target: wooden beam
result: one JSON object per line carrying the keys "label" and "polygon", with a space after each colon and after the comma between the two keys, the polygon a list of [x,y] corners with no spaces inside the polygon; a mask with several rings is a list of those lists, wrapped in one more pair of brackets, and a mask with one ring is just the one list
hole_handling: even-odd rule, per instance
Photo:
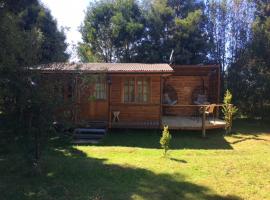
{"label": "wooden beam", "polygon": [[162,130],[163,126],[162,128],[162,122],[163,108],[162,103],[163,105],[163,78],[164,77],[160,76],[160,107],[159,122],[159,126]]}
{"label": "wooden beam", "polygon": [[206,135],[206,130],[205,126],[206,116],[205,111],[206,113],[206,106],[203,106],[202,121],[202,137],[205,137]]}
{"label": "wooden beam", "polygon": [[112,118],[111,115],[112,110],[111,109],[111,88],[112,82],[108,84],[107,82],[108,89],[107,90],[108,98],[107,96],[108,100],[108,123],[109,121],[108,128],[111,129],[112,128],[111,123],[112,125],[111,118]]}

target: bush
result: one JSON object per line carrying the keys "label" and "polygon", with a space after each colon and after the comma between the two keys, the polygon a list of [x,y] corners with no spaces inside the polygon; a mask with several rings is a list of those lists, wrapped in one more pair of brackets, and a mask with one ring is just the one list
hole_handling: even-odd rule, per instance
{"label": "bush", "polygon": [[160,142],[161,146],[164,150],[164,156],[166,156],[167,152],[169,149],[170,142],[171,138],[171,136],[169,132],[169,128],[168,126],[164,126],[163,132],[162,133],[162,137],[160,138]]}
{"label": "bush", "polygon": [[232,95],[230,91],[228,90],[227,90],[224,96],[223,104],[224,102],[224,104],[222,108],[222,111],[224,115],[224,119],[226,123],[225,130],[226,130],[226,134],[229,133],[231,133],[232,124],[233,116],[237,111],[238,109],[234,106],[231,104],[232,100]]}

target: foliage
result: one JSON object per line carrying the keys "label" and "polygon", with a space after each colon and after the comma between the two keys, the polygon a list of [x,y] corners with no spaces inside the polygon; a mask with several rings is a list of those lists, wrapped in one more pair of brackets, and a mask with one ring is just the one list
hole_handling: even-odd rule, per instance
{"label": "foliage", "polygon": [[39,157],[41,140],[44,136],[45,142],[48,129],[53,119],[51,113],[53,109],[53,105],[55,101],[49,98],[48,91],[42,88],[41,79],[40,75],[29,70],[29,68],[41,63],[55,62],[67,60],[68,56],[65,52],[66,46],[64,33],[58,30],[56,24],[49,11],[45,8],[36,0],[26,0],[22,1],[6,0],[2,0],[0,6],[0,99],[1,117],[4,121],[5,126],[0,128],[5,128],[13,131],[14,137],[22,137],[29,138],[29,143],[25,144],[25,147],[29,148],[25,153],[29,155],[29,150],[32,156],[34,153],[36,161]]}
{"label": "foliage", "polygon": [[[169,57],[172,50],[174,50],[173,63],[180,64],[217,63],[221,65],[222,93],[224,88],[232,88],[237,104],[243,96],[247,97],[247,94],[239,95],[235,88],[234,90],[231,85],[245,85],[237,82],[243,78],[231,78],[232,73],[226,73],[226,70],[236,71],[237,75],[242,76],[238,69],[242,65],[241,61],[252,56],[248,55],[242,59],[243,53],[253,37],[259,32],[252,28],[254,18],[259,12],[264,16],[261,11],[255,12],[255,5],[267,4],[263,1],[235,0],[231,1],[225,0],[220,1],[212,0],[201,1],[171,0],[164,0],[142,1],[138,2],[133,0],[113,1],[103,1],[89,5],[86,17],[81,29],[83,40],[78,49],[82,62],[95,62],[99,61],[112,62],[143,62],[152,63],[169,62]],[[264,44],[254,42],[257,46],[255,51],[259,53]],[[256,75],[256,69],[247,73],[254,79],[258,79]],[[250,112],[252,113],[257,109],[253,108]],[[260,104],[267,104],[266,101]],[[245,81],[249,78],[245,76]],[[241,105],[238,106],[242,109]]]}
{"label": "foliage", "polygon": [[175,52],[175,63],[182,64],[187,64],[207,62],[207,52],[209,45],[206,28],[206,19],[203,10],[203,4],[195,1],[186,1],[181,7],[182,0],[175,1],[167,0],[144,1],[140,3],[134,0],[118,0],[114,1],[100,1],[94,4],[89,5],[84,22],[81,28],[81,32],[83,36],[83,43],[79,44],[79,54],[83,62],[92,61],[115,62],[145,62],[152,63],[167,62],[173,48]]}
{"label": "foliage", "polygon": [[131,61],[132,56],[137,43],[141,37],[143,30],[143,20],[141,12],[135,0],[116,0],[114,3],[110,1],[102,1],[91,4],[87,11],[84,22],[81,28],[81,32],[83,37],[83,43],[79,45],[79,55],[81,56],[82,60],[86,62],[99,60],[105,62],[112,62],[118,60],[118,61],[127,62]]}
{"label": "foliage", "polygon": [[237,58],[228,71],[228,85],[232,90],[235,95],[235,99],[238,106],[242,113],[250,117],[258,117],[265,118],[270,116],[265,112],[270,102],[270,64],[269,60],[270,52],[270,14],[269,1],[261,1],[256,1],[255,20],[252,25],[252,37],[248,44],[247,44],[245,48],[241,49],[241,52]]}
{"label": "foliage", "polygon": [[226,124],[225,128],[226,132],[226,134],[229,133],[231,133],[232,124],[233,116],[237,111],[238,109],[234,106],[232,104],[232,95],[230,91],[228,90],[227,90],[224,96],[223,104],[224,102],[224,104],[222,108],[222,111],[224,115],[224,117]]}
{"label": "foliage", "polygon": [[170,146],[171,136],[169,132],[169,128],[168,126],[164,126],[163,132],[162,133],[162,137],[160,138],[160,142],[161,146],[164,150],[164,156],[166,156]]}

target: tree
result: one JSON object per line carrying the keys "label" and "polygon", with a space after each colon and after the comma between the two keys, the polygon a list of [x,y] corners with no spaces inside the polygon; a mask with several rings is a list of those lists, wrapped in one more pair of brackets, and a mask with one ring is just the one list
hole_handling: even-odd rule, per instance
{"label": "tree", "polygon": [[227,56],[228,56],[226,44],[228,43],[229,39],[227,36],[229,31],[229,13],[230,11],[229,6],[229,2],[226,0],[219,1],[211,0],[207,0],[206,3],[206,12],[208,21],[207,26],[208,31],[209,29],[209,33],[210,41],[212,41],[212,45],[209,52],[210,60],[211,60],[215,63],[219,63],[221,66],[221,71],[224,76],[225,68],[226,64],[227,66]]}
{"label": "tree", "polygon": [[154,0],[150,6],[145,12],[146,24],[144,39],[141,46],[139,47],[138,56],[138,61],[155,62],[168,62],[171,51],[174,50],[174,62],[177,64],[196,64],[208,62],[207,56],[211,41],[209,39],[206,28],[206,20],[203,9],[204,5],[196,1],[174,0]]}
{"label": "tree", "polygon": [[88,7],[84,22],[81,28],[81,32],[83,37],[83,43],[79,44],[79,54],[82,60],[86,62],[93,61],[114,62],[112,61],[130,62],[134,56],[134,50],[139,42],[143,31],[143,21],[140,9],[134,0],[116,0],[115,2],[111,1],[102,1],[92,4]]}
{"label": "tree", "polygon": [[169,128],[168,126],[164,126],[163,132],[162,133],[162,137],[160,138],[160,142],[161,146],[164,150],[164,156],[166,156],[170,146],[171,136],[169,132]]}
{"label": "tree", "polygon": [[114,42],[113,31],[113,27],[111,23],[111,19],[114,14],[113,3],[111,2],[100,1],[99,3],[92,4],[88,7],[84,21],[80,31],[83,39],[83,43],[79,44],[79,55],[82,61],[86,62],[99,60],[105,62],[112,62],[115,58],[115,47],[113,43]]}
{"label": "tree", "polygon": [[203,11],[203,4],[196,1],[176,0],[164,0],[144,1],[140,3],[134,0],[116,0],[114,1],[101,1],[94,4],[90,4],[83,24],[81,30],[83,37],[83,43],[79,44],[79,54],[82,61],[128,62],[142,62],[153,63],[168,62],[171,51],[175,49],[175,63],[180,64],[196,64],[208,61],[208,51],[210,42],[206,28],[206,17]]}
{"label": "tree", "polygon": [[[42,6],[37,0],[26,0],[22,1],[6,0],[1,0],[0,5],[0,21],[1,25],[0,30],[0,101],[1,115],[5,120],[5,124],[6,128],[13,130],[14,136],[20,136],[23,138],[29,138],[28,142],[25,147],[39,146],[40,142],[40,134],[46,135],[50,122],[52,122],[51,113],[53,107],[48,94],[42,88],[42,84],[38,84],[40,75],[28,70],[38,64],[51,62],[66,61],[68,56],[65,52],[66,47],[64,34],[57,29],[56,23],[51,16],[49,11]],[[38,155],[39,148],[34,148],[35,155]],[[39,157],[35,156],[36,164]],[[32,143],[33,139],[36,142]]]}
{"label": "tree", "polygon": [[233,116],[237,111],[238,109],[234,106],[232,104],[232,95],[230,91],[228,90],[227,90],[224,96],[223,104],[224,102],[224,104],[222,108],[222,111],[224,115],[224,117],[226,124],[225,128],[226,132],[226,134],[231,133],[232,125]]}
{"label": "tree", "polygon": [[252,30],[252,38],[246,46],[241,52],[235,61],[232,65],[229,70],[229,86],[232,90],[235,95],[236,102],[239,106],[240,110],[245,114],[249,116],[255,116],[266,117],[267,112],[263,112],[267,109],[267,105],[270,101],[270,75],[269,77],[270,69],[270,64],[269,60],[270,52],[270,10],[268,1],[258,0],[260,1],[256,1],[256,10],[255,14],[256,18],[253,23]]}

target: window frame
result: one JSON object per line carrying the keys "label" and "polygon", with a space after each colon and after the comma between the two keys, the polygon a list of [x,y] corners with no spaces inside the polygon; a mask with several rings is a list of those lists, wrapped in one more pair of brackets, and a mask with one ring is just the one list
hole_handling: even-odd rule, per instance
{"label": "window frame", "polygon": [[[132,76],[122,77],[122,102],[125,104],[151,104],[152,100],[151,90],[152,86],[152,81],[151,77],[147,76],[137,76],[139,77]],[[128,79],[134,79],[134,101],[125,101],[125,81]],[[142,100],[144,97],[144,81],[147,80],[148,82],[148,88],[147,101],[139,101],[138,94],[139,94],[138,87],[139,89],[138,83],[141,79],[142,81]]]}
{"label": "window frame", "polygon": [[[108,90],[107,92],[108,87],[107,85],[107,81],[105,77],[101,77],[97,76],[94,84],[94,93],[93,95],[96,101],[107,101],[108,95]],[[98,94],[99,92],[99,97],[97,97],[97,85],[99,85],[99,90]],[[102,92],[104,92],[103,96],[102,93]]]}

